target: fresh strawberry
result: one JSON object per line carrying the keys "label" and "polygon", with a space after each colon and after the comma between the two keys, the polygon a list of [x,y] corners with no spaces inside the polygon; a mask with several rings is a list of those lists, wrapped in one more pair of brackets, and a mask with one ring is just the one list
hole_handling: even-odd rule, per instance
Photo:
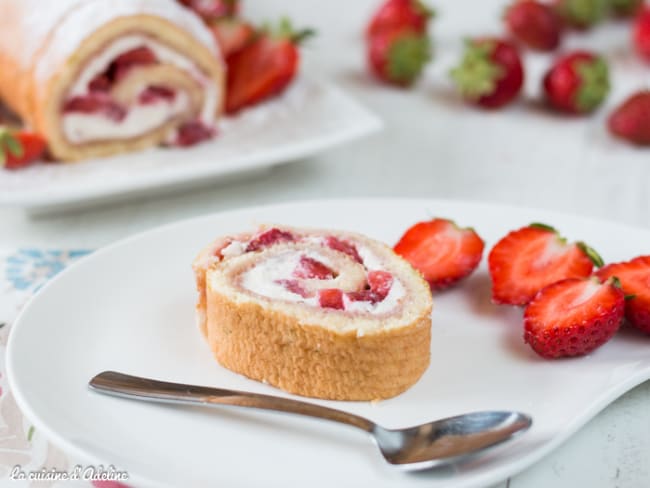
{"label": "fresh strawberry", "polygon": [[513,44],[504,40],[492,38],[482,38],[484,39],[469,40],[466,45],[466,49],[460,65],[451,71],[451,76],[463,97],[479,106],[486,108],[498,108],[507,104],[516,98],[520,92],[524,81],[524,72],[519,52]]}
{"label": "fresh strawberry", "polygon": [[612,264],[606,266],[598,271],[596,274],[600,279],[605,280],[615,276],[620,281],[622,289],[628,297],[626,301],[625,310],[626,316],[630,324],[647,333],[650,333],[650,255],[646,256],[641,256],[627,262]]}
{"label": "fresh strawberry", "polygon": [[472,228],[460,228],[453,221],[437,218],[432,220],[418,223],[408,229],[395,246],[394,251],[405,259],[424,276],[433,290],[440,290],[450,287],[473,272],[481,261],[484,246],[484,242]]}
{"label": "fresh strawberry", "polygon": [[556,0],[555,5],[555,9],[567,25],[582,30],[587,29],[602,21],[607,13],[609,0]]}
{"label": "fresh strawberry", "polygon": [[296,241],[294,235],[287,231],[284,231],[277,228],[272,228],[262,232],[253,238],[248,244],[246,248],[246,252],[254,252],[279,243]]}
{"label": "fresh strawberry", "polygon": [[293,276],[296,278],[305,279],[316,279],[323,280],[335,278],[335,272],[325,264],[308,256],[302,255],[300,258],[299,264],[293,272]]}
{"label": "fresh strawberry", "polygon": [[569,278],[582,278],[590,276],[594,265],[603,266],[602,258],[592,249],[582,243],[568,243],[553,228],[543,224],[531,224],[531,225],[509,233],[494,246],[488,257],[489,271],[491,276],[493,302],[500,304],[524,305],[531,301],[537,292],[546,286],[557,281]]}
{"label": "fresh strawberry", "polygon": [[570,278],[552,284],[542,289],[528,305],[524,315],[524,340],[542,357],[551,359],[562,357],[578,356],[588,354],[608,341],[618,330],[623,320],[625,305],[625,296],[618,283],[614,280],[601,283],[595,278]]}
{"label": "fresh strawberry", "polygon": [[21,130],[15,131],[5,127],[0,127],[0,166],[10,170],[23,168],[29,165],[43,156],[46,148],[46,142],[44,138],[37,133]]}
{"label": "fresh strawberry", "polygon": [[127,116],[127,110],[116,102],[113,99],[109,94],[100,92],[91,92],[90,94],[81,96],[76,96],[66,101],[63,107],[63,113],[100,114],[116,122],[122,121]]}
{"label": "fresh strawberry", "polygon": [[608,127],[611,133],[620,138],[637,145],[650,145],[650,91],[642,91],[635,94],[629,98],[611,114],[608,120]]}
{"label": "fresh strawberry", "polygon": [[425,66],[431,57],[430,41],[427,35],[420,33],[409,27],[397,27],[378,32],[367,38],[367,55],[369,68],[378,80],[391,84],[405,87],[414,83],[421,75]]}
{"label": "fresh strawberry", "polygon": [[295,32],[287,19],[282,19],[278,31],[262,33],[252,43],[230,57],[228,64],[228,86],[226,98],[226,111],[232,114],[244,108],[281,93],[290,83],[297,73],[300,57],[298,46],[301,41],[313,34],[311,30],[306,30]]}
{"label": "fresh strawberry", "polygon": [[205,125],[201,120],[193,120],[185,123],[179,127],[174,145],[181,147],[188,147],[193,146],[202,142],[213,138],[216,134],[215,128]]}
{"label": "fresh strawberry", "polygon": [[180,0],[182,4],[189,8],[201,17],[207,22],[215,21],[220,19],[237,15],[239,11],[239,0]]}
{"label": "fresh strawberry", "polygon": [[645,61],[650,61],[650,6],[645,6],[636,17],[633,28],[633,43],[636,51]]}
{"label": "fresh strawberry", "polygon": [[530,48],[540,51],[551,51],[556,49],[560,42],[562,30],[562,21],[552,7],[545,3],[535,0],[516,0],[507,10],[505,16],[505,22],[511,34],[518,40]]}
{"label": "fresh strawberry", "polygon": [[329,236],[325,238],[325,245],[330,248],[336,251],[346,254],[359,263],[363,263],[363,261],[354,245],[348,242],[333,236]]}
{"label": "fresh strawberry", "polygon": [[322,289],[318,291],[319,297],[319,303],[321,307],[342,310],[344,309],[343,292],[339,289]]}
{"label": "fresh strawberry", "polygon": [[230,18],[225,18],[212,23],[208,26],[212,32],[217,43],[220,47],[223,55],[226,59],[235,53],[238,52],[252,42],[255,36],[255,28],[249,23],[240,19]]}
{"label": "fresh strawberry", "polygon": [[609,7],[612,14],[619,17],[630,17],[636,15],[640,10],[644,3],[644,0],[609,0]]}
{"label": "fresh strawberry", "polygon": [[582,114],[591,112],[603,103],[610,90],[609,71],[606,61],[602,57],[586,51],[575,51],[557,59],[545,76],[543,82],[545,95],[549,103],[558,110],[575,114]]}
{"label": "fresh strawberry", "polygon": [[382,32],[407,27],[420,34],[426,34],[429,20],[433,15],[433,10],[424,3],[419,0],[386,0],[379,8],[373,16],[366,30],[366,37],[372,37]]}

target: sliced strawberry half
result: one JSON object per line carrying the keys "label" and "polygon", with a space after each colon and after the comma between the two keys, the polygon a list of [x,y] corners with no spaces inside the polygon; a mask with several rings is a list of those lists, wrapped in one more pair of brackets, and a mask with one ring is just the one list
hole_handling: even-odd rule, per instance
{"label": "sliced strawberry half", "polygon": [[627,262],[617,263],[608,265],[597,271],[596,275],[603,280],[615,277],[619,279],[624,293],[629,297],[626,301],[626,316],[630,324],[646,333],[650,333],[650,256],[641,256]]}
{"label": "sliced strawberry half", "polygon": [[300,31],[294,31],[288,19],[283,19],[275,31],[262,32],[252,43],[229,57],[228,62],[227,93],[226,98],[226,111],[231,114],[279,94],[287,88],[298,72],[300,57],[298,46],[304,39],[313,35],[313,31],[307,29]]}
{"label": "sliced strawberry half", "polygon": [[317,279],[321,280],[332,279],[336,277],[336,273],[333,270],[323,263],[315,259],[308,256],[302,255],[298,265],[293,272],[293,277],[301,279]]}
{"label": "sliced strawberry half", "polygon": [[295,241],[294,235],[289,232],[281,230],[277,228],[272,228],[259,234],[249,242],[246,248],[246,252],[253,252],[281,242],[291,242]]}
{"label": "sliced strawberry half", "polygon": [[587,354],[604,344],[612,337],[619,328],[623,320],[625,307],[625,296],[619,284],[613,279],[601,284],[597,278],[586,279],[570,278],[552,284],[542,289],[526,308],[524,316],[524,339],[541,357],[554,358],[576,356]]}
{"label": "sliced strawberry half", "polygon": [[592,249],[582,243],[569,243],[551,227],[543,224],[531,224],[531,225],[510,233],[498,242],[491,251],[488,258],[489,269],[492,280],[492,293],[493,301],[499,304],[524,305],[531,301],[538,291],[550,284],[568,278],[584,278],[590,276],[594,265],[599,267],[603,265],[602,258]]}
{"label": "sliced strawberry half", "polygon": [[394,247],[394,251],[405,259],[424,276],[433,290],[440,290],[450,287],[473,272],[480,262],[484,248],[484,242],[472,228],[460,228],[451,220],[437,218],[430,221],[419,223],[409,228]]}

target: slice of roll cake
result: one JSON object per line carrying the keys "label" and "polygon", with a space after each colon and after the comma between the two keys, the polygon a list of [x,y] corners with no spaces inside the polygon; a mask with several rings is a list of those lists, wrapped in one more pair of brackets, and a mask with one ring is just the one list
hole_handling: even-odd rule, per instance
{"label": "slice of roll cake", "polygon": [[193,264],[199,295],[197,314],[200,327],[219,363],[233,371],[293,393],[318,398],[342,400],[369,400],[390,398],[406,390],[418,380],[429,365],[432,298],[430,288],[417,271],[385,245],[358,234],[282,227],[272,227],[253,233],[220,238],[201,252]]}

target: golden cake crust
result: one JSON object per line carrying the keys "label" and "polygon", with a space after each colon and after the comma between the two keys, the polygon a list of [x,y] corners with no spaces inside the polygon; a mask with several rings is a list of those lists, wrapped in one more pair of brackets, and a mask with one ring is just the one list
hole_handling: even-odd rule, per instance
{"label": "golden cake crust", "polygon": [[430,360],[431,320],[431,307],[425,308],[418,317],[406,326],[375,331],[359,336],[353,331],[342,333],[315,324],[301,323],[296,317],[273,310],[269,310],[254,302],[237,303],[231,298],[212,289],[208,278],[205,330],[207,340],[217,360],[225,367],[253,379],[267,383],[291,393],[312,397],[337,400],[374,400],[390,398],[403,392],[415,383],[428,367]]}

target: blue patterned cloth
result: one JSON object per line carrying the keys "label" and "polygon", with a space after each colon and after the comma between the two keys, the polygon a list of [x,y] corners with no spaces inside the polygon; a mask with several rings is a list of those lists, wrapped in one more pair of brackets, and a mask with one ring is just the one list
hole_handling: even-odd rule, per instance
{"label": "blue patterned cloth", "polygon": [[[91,252],[87,250],[77,250],[71,251],[24,248],[16,250],[0,250],[0,486],[14,486],[19,487],[36,486],[10,479],[12,468],[18,465],[27,471],[38,471],[43,468],[62,470],[69,470],[73,464],[66,454],[53,447],[39,430],[34,428],[19,410],[10,390],[5,367],[6,347],[12,323],[26,302],[53,277],[72,263]],[[42,486],[50,488],[67,488],[61,480],[53,483],[44,482]],[[91,484],[86,482],[74,485],[91,488]],[[95,486],[125,486],[113,484]]]}

